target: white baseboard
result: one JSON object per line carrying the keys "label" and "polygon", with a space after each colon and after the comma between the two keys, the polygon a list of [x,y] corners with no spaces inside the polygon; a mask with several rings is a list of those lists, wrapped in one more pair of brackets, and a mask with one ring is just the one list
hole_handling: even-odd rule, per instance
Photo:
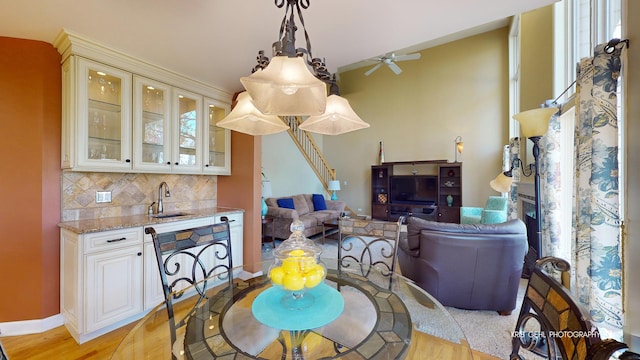
{"label": "white baseboard", "polygon": [[44,319],[7,322],[0,323],[0,337],[5,336],[11,336],[31,334],[39,333],[47,331],[57,327],[63,325],[63,318],[59,313],[50,317]]}
{"label": "white baseboard", "polygon": [[627,345],[630,350],[635,352],[640,353],[640,336],[632,334],[627,333],[625,334],[624,335],[624,341]]}

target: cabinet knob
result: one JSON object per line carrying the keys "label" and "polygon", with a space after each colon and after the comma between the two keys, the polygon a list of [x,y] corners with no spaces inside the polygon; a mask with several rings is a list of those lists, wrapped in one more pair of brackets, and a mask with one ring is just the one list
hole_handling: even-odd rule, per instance
{"label": "cabinet knob", "polygon": [[165,164],[170,165],[171,165],[170,161],[169,161]]}
{"label": "cabinet knob", "polygon": [[205,167],[209,167],[209,164],[206,164]]}
{"label": "cabinet knob", "polygon": [[126,163],[130,163],[132,161],[130,159],[126,159],[125,161]]}
{"label": "cabinet knob", "polygon": [[142,256],[142,252],[138,252],[137,255],[138,256]]}
{"label": "cabinet knob", "polygon": [[176,162],[173,164],[178,165],[179,165],[179,162]]}

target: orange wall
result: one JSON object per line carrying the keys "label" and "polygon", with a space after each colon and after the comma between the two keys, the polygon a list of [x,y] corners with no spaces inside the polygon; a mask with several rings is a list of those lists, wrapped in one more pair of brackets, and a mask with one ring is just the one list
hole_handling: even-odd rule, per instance
{"label": "orange wall", "polygon": [[53,46],[44,42],[0,37],[0,121],[0,132],[3,138],[0,144],[0,151],[5,157],[0,176],[0,275],[3,296],[0,296],[0,322],[39,319],[45,318],[59,313],[59,231],[57,224],[60,219],[60,179],[61,79],[60,56]]}
{"label": "orange wall", "polygon": [[218,176],[217,198],[219,206],[224,206],[244,209],[244,229],[243,255],[245,264],[252,264],[261,261],[261,223],[260,219],[261,213],[261,156],[262,138],[258,136],[252,136],[232,131],[231,153],[232,176]]}

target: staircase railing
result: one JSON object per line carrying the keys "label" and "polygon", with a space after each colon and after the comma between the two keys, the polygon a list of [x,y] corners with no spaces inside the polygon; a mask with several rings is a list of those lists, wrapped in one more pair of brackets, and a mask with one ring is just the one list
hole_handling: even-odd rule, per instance
{"label": "staircase railing", "polygon": [[322,184],[325,190],[329,192],[328,188],[329,180],[336,180],[336,171],[330,167],[327,160],[323,155],[312,136],[311,136],[305,131],[298,128],[302,121],[301,117],[287,116],[282,118],[289,126],[288,132],[294,141],[294,142],[313,170]]}

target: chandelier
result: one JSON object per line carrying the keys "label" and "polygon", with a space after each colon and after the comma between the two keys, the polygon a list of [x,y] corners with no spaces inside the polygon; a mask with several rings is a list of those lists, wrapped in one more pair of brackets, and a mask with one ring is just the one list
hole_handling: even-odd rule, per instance
{"label": "chandelier", "polygon": [[[279,117],[286,116],[296,116],[307,117],[299,127],[303,130],[328,135],[336,135],[369,127],[353,110],[346,99],[340,96],[335,75],[329,72],[323,59],[313,57],[309,38],[302,15],[302,9],[308,9],[311,0],[273,0],[278,8],[285,8],[285,14],[281,23],[278,40],[272,46],[273,58],[269,59],[262,50],[258,52],[257,64],[252,70],[252,74],[240,79],[246,91],[238,95],[238,104],[218,126],[253,135],[266,135],[283,131],[289,128]],[[298,29],[295,22],[296,13],[304,33],[307,48],[295,48],[295,34]],[[330,93],[327,97],[327,84],[330,88]],[[243,105],[240,110],[241,99]]]}

